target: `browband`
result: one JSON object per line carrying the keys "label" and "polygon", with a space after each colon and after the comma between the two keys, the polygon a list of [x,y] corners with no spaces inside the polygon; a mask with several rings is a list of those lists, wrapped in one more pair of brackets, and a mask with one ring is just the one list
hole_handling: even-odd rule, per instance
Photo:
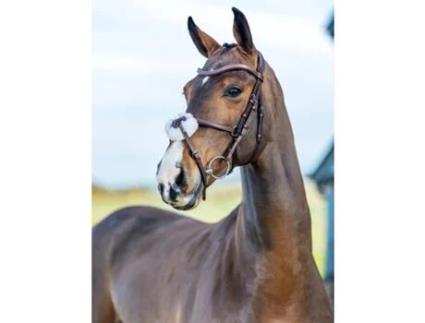
{"label": "browband", "polygon": [[263,78],[262,73],[258,72],[259,71],[254,70],[248,66],[243,64],[229,64],[231,65],[226,65],[217,69],[206,70],[199,68],[197,71],[198,75],[205,76],[211,76],[221,74],[225,72],[236,70],[243,70],[249,73],[258,79],[262,81],[263,81]]}

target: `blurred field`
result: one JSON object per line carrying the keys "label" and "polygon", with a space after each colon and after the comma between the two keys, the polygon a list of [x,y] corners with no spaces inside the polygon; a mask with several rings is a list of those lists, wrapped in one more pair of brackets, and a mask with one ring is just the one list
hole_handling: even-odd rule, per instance
{"label": "blurred field", "polygon": [[[115,191],[106,190],[94,185],[92,188],[92,223],[95,224],[112,212],[120,208],[131,205],[150,205],[165,209],[176,211],[164,203],[156,190],[145,189],[137,188],[125,190]],[[230,183],[217,183],[208,189],[206,201],[200,203],[198,207],[193,210],[178,213],[207,222],[215,222],[223,218],[234,208],[239,204],[241,198],[240,183],[228,184]],[[305,178],[305,186],[312,217],[313,233],[313,252],[320,271],[323,273],[325,257],[326,235],[326,207],[324,199],[317,190],[314,184],[309,180]]]}

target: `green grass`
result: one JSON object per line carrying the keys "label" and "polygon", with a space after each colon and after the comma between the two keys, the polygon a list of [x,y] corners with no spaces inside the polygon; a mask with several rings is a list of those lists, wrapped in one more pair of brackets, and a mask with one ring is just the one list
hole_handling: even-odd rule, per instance
{"label": "green grass", "polygon": [[[94,186],[92,192],[92,223],[95,224],[112,212],[120,208],[131,205],[149,205],[177,212],[162,201],[156,190],[142,189],[138,188],[118,191],[110,191]],[[192,210],[178,213],[207,222],[217,222],[228,214],[233,209],[237,206],[241,199],[240,184],[218,183],[208,189],[207,196],[207,200],[200,203],[199,206]],[[306,193],[312,217],[313,251],[315,259],[320,271],[323,272],[325,259],[326,235],[326,207],[324,199],[317,190],[312,182],[306,179],[305,182]]]}

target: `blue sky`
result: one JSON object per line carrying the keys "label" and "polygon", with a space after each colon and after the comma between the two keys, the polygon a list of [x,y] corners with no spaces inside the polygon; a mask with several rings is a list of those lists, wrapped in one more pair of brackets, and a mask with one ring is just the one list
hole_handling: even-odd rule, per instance
{"label": "blue sky", "polygon": [[289,114],[291,119],[301,166],[305,174],[312,170],[328,146],[333,134],[333,46],[324,29],[332,8],[332,1],[327,0],[243,1],[209,1],[93,0],[93,182],[112,188],[122,188],[128,186],[155,186],[155,170],[167,144],[164,125],[168,119],[185,109],[185,102],[181,93],[184,84],[195,75],[196,68],[203,65],[204,60],[192,43],[186,28],[187,17],[191,14],[200,28],[206,31],[221,43],[234,41],[232,34],[233,17],[231,7],[235,6],[242,10],[249,20],[254,41],[276,73],[282,85]]}

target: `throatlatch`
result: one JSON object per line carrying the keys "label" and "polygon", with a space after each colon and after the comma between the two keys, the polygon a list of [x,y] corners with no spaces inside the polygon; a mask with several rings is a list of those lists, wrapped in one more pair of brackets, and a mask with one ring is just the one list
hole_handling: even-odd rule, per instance
{"label": "throatlatch", "polygon": [[[263,79],[263,75],[265,64],[262,54],[258,52],[257,69],[255,70],[246,65],[240,64],[230,64],[217,69],[206,70],[198,69],[197,74],[203,76],[212,76],[221,74],[226,72],[238,70],[245,71],[254,76],[256,80],[246,107],[239,120],[236,125],[232,126],[223,125],[195,117],[189,113],[180,114],[178,117],[168,122],[166,126],[166,131],[168,136],[171,141],[185,141],[188,147],[191,156],[199,169],[203,186],[203,200],[206,200],[206,189],[208,185],[208,176],[218,179],[225,177],[230,173],[233,167],[232,158],[238,145],[248,130],[249,121],[251,120],[252,112],[257,112],[257,118],[256,146],[251,158],[246,164],[248,164],[256,160],[260,151],[260,145],[262,138],[262,127],[264,115],[260,102],[260,86]],[[190,138],[195,133],[199,127],[212,128],[219,131],[228,132],[232,138],[231,142],[221,155],[212,158],[205,167],[197,150]],[[223,161],[227,163],[226,169],[223,174],[215,174],[213,168],[214,164],[219,161]]]}

